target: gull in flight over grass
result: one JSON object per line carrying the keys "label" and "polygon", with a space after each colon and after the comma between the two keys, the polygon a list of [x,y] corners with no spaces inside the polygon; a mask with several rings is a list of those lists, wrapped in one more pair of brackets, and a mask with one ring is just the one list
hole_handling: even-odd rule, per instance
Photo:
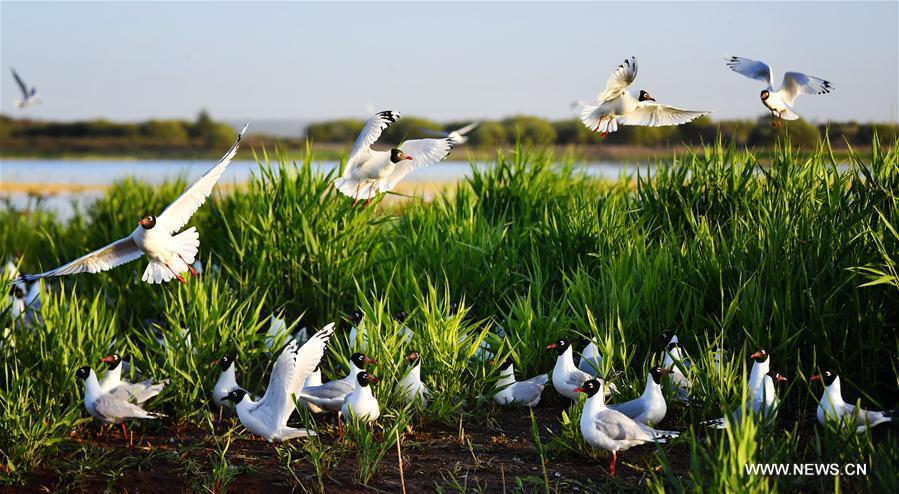
{"label": "gull in flight over grass", "polygon": [[796,120],[800,117],[792,111],[796,98],[801,94],[828,94],[834,89],[829,81],[797,72],[785,72],[780,89],[775,90],[773,72],[770,66],[764,62],[732,56],[726,59],[726,63],[732,70],[749,78],[764,82],[768,85],[760,94],[760,98],[764,106],[771,112],[772,118],[771,122],[773,127],[780,127],[782,120]]}
{"label": "gull in flight over grass", "polygon": [[380,137],[383,131],[400,118],[400,113],[388,110],[377,113],[369,119],[355,142],[345,165],[343,176],[335,179],[334,185],[341,193],[354,198],[353,206],[360,200],[365,200],[365,206],[379,193],[390,191],[402,178],[415,169],[433,165],[444,159],[458,142],[451,135],[445,138],[408,140],[388,151],[378,151],[370,148]]}
{"label": "gull in flight over grass", "polygon": [[635,99],[627,89],[635,81],[637,73],[637,62],[634,56],[623,62],[611,75],[603,92],[598,95],[596,104],[588,104],[581,107],[580,119],[585,126],[594,132],[601,132],[602,137],[616,131],[619,125],[657,127],[679,125],[689,122],[701,116],[711,113],[710,111],[691,111],[656,103],[654,98],[645,90],[641,90]]}
{"label": "gull in flight over grass", "polygon": [[22,94],[22,99],[15,102],[16,108],[24,108],[38,104],[42,101],[41,100],[37,93],[36,87],[29,88],[15,70],[11,69],[14,78]]}
{"label": "gull in flight over grass", "polygon": [[281,442],[296,438],[307,437],[316,434],[311,430],[288,427],[287,422],[295,407],[294,395],[299,393],[307,377],[320,364],[327,342],[335,329],[332,322],[313,335],[301,348],[294,339],[289,342],[273,366],[268,386],[265,394],[258,402],[254,402],[246,391],[238,389],[228,394],[227,398],[235,403],[238,417],[241,423],[246,429],[270,442]]}
{"label": "gull in flight over grass", "polygon": [[128,236],[55,269],[38,274],[22,276],[16,280],[29,282],[45,277],[69,275],[86,272],[95,273],[105,271],[138,259],[144,255],[150,258],[150,262],[143,274],[142,280],[151,284],[167,282],[176,279],[182,283],[187,283],[180,273],[188,271],[195,276],[199,275],[192,266],[198,250],[200,236],[194,226],[174,235],[182,228],[205,201],[235,155],[247,126],[243,127],[236,141],[220,161],[196,182],[188,188],[158,216],[147,214],[139,221],[136,229]]}

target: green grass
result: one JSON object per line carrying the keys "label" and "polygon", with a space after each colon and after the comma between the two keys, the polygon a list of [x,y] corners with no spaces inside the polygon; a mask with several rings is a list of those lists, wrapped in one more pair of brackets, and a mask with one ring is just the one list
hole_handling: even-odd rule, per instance
{"label": "green grass", "polygon": [[[228,351],[239,354],[238,381],[258,393],[265,387],[271,360],[262,344],[270,313],[283,312],[292,328],[324,326],[357,306],[365,312],[371,348],[384,415],[373,428],[351,427],[348,438],[362,450],[318,440],[299,441],[278,447],[281,464],[312,463],[316,478],[302,489],[326,490],[330,470],[353,465],[355,483],[366,484],[378,475],[382,459],[396,454],[395,436],[407,428],[458,427],[491,410],[490,392],[497,364],[468,362],[482,338],[492,342],[499,356],[511,355],[519,377],[549,371],[556,356],[544,347],[559,336],[598,336],[608,370],[624,371],[616,381],[626,398],[640,394],[648,368],[659,363],[658,334],[673,329],[695,362],[692,377],[703,400],[695,407],[678,409],[662,426],[686,431],[674,450],[663,447],[647,458],[621,458],[648,472],[638,487],[690,492],[896,489],[899,443],[890,430],[850,437],[808,421],[821,390],[806,381],[821,366],[841,373],[846,397],[872,407],[894,408],[897,404],[899,297],[896,266],[899,249],[899,165],[896,142],[874,142],[871,152],[838,162],[826,143],[803,151],[782,143],[760,168],[757,156],[719,142],[658,164],[654,176],[609,182],[591,180],[544,150],[519,147],[495,157],[495,165],[430,203],[408,198],[355,209],[329,186],[332,177],[312,170],[310,153],[298,164],[279,154],[258,156],[260,170],[245,188],[213,197],[189,223],[198,227],[206,275],[185,285],[152,286],[139,282],[145,260],[105,273],[44,282],[42,324],[32,329],[16,327],[0,349],[2,483],[24,485],[31,471],[59,471],[74,482],[93,471],[115,470],[104,457],[78,451],[66,433],[87,427],[76,368],[97,363],[112,341],[148,375],[172,378],[172,385],[148,407],[171,415],[167,421],[136,424],[136,435],[193,426],[211,432],[209,392],[218,372],[208,364]],[[6,206],[0,212],[0,256],[21,252],[23,272],[48,269],[130,232],[143,213],[161,210],[186,184],[174,181],[155,188],[126,179],[65,225],[45,210],[23,215]],[[741,402],[747,355],[760,345],[770,350],[774,368],[790,378],[778,425],[754,424],[716,435],[697,426]],[[248,466],[235,466],[233,439],[244,434],[237,428],[211,440],[206,469],[186,460],[175,474],[199,491],[221,492]],[[576,456],[605,464],[606,453],[591,452],[578,436],[576,407],[552,423],[535,423],[535,466],[546,458]],[[742,470],[744,462],[800,463],[833,461],[869,464],[867,478],[797,477],[747,478]],[[402,357],[414,349],[422,354],[424,380],[434,395],[425,411],[403,407],[390,391],[404,368]],[[508,485],[531,491],[583,485],[588,479],[553,480],[541,469],[531,478],[508,479]],[[325,357],[325,374],[341,377],[350,350],[341,330]],[[481,489],[449,468],[432,476],[442,490]],[[390,313],[405,309],[415,340],[403,344]],[[711,344],[726,350],[721,374],[712,373]],[[602,472],[589,479],[590,486],[622,487]],[[60,453],[79,458],[73,467],[53,459]],[[165,335],[168,351],[155,344],[153,328]],[[0,327],[14,327],[6,309],[4,297]],[[499,325],[508,336],[501,348],[493,332]],[[552,437],[541,444],[538,433],[552,426]],[[182,332],[190,333],[194,351],[186,351]],[[462,303],[458,315],[449,316],[450,302]],[[554,391],[547,388],[543,399],[552,403]]]}

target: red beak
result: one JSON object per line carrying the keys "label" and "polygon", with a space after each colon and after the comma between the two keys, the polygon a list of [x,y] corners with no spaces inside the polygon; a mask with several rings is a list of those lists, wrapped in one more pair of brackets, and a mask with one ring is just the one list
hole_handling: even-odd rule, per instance
{"label": "red beak", "polygon": [[373,364],[371,365],[379,363],[376,360],[365,357],[363,361],[365,365]]}
{"label": "red beak", "polygon": [[777,377],[777,381],[780,382],[786,382],[787,380],[787,378],[781,375],[778,375]]}
{"label": "red beak", "polygon": [[763,356],[760,352],[756,352],[751,355],[751,358],[761,358]]}
{"label": "red beak", "polygon": [[585,390],[583,388],[579,387],[575,388],[574,387],[573,392],[581,393],[579,392],[585,392]]}
{"label": "red beak", "polygon": [[371,375],[369,375],[368,380],[369,383],[375,383],[379,382],[380,379],[378,377]]}
{"label": "red beak", "polygon": [[671,370],[666,368],[662,368],[660,371],[660,374],[664,376],[665,375],[669,374],[672,372]]}
{"label": "red beak", "polygon": [[219,359],[214,359],[209,366],[210,368],[213,367],[219,363]]}
{"label": "red beak", "polygon": [[406,159],[409,160],[414,160],[414,157],[409,155],[406,155]]}
{"label": "red beak", "polygon": [[810,380],[813,381],[819,381],[821,380],[821,376],[818,374],[814,374],[816,375],[811,376]]}
{"label": "red beak", "polygon": [[553,343],[546,346],[546,349],[555,349],[559,346],[557,344]]}
{"label": "red beak", "polygon": [[111,354],[100,359],[100,362],[107,363],[112,363],[114,362],[114,358]]}

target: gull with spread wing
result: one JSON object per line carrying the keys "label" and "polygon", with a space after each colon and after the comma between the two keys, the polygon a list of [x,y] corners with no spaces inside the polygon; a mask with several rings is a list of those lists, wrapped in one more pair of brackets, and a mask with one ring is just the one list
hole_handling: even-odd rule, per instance
{"label": "gull with spread wing", "polygon": [[627,89],[635,81],[637,73],[637,62],[635,57],[628,58],[612,73],[603,92],[598,95],[596,104],[588,104],[581,106],[580,119],[585,126],[594,132],[601,132],[602,137],[616,131],[619,125],[657,127],[679,125],[689,122],[703,115],[711,113],[710,111],[691,111],[656,103],[654,98],[645,90],[640,91],[638,98],[634,98]]}
{"label": "gull with spread wing", "polygon": [[354,198],[353,205],[362,199],[366,206],[378,193],[390,191],[402,178],[415,169],[433,165],[444,159],[453,147],[458,143],[452,133],[447,138],[407,140],[400,145],[387,151],[378,151],[370,148],[380,137],[383,131],[400,118],[400,113],[388,110],[377,113],[368,121],[355,142],[345,165],[343,176],[335,179],[334,185],[341,193]]}
{"label": "gull with spread wing", "polygon": [[14,78],[22,94],[22,99],[15,102],[16,107],[20,108],[24,108],[38,104],[41,100],[37,93],[36,87],[29,88],[13,68],[11,70]]}
{"label": "gull with spread wing", "polygon": [[726,59],[726,63],[732,70],[749,78],[767,83],[767,87],[760,94],[760,98],[764,106],[771,112],[772,118],[771,122],[773,127],[779,127],[782,120],[796,120],[800,117],[792,111],[796,98],[801,94],[828,94],[834,89],[829,81],[797,72],[785,72],[780,89],[775,90],[773,72],[770,66],[764,62],[732,56]]}
{"label": "gull with spread wing", "polygon": [[105,271],[135,260],[145,255],[150,258],[150,262],[143,274],[142,280],[151,284],[167,282],[176,279],[182,283],[187,283],[180,273],[188,271],[194,276],[198,275],[192,264],[195,260],[199,244],[199,234],[194,226],[174,235],[182,228],[205,201],[235,155],[242,137],[247,127],[245,126],[232,146],[217,164],[186,190],[158,216],[147,214],[139,221],[136,229],[128,236],[55,269],[38,274],[21,276],[17,281],[29,282],[41,278],[76,274],[85,272],[94,273]]}
{"label": "gull with spread wing", "polygon": [[335,328],[332,322],[313,335],[301,348],[294,339],[290,341],[273,366],[268,386],[265,395],[255,403],[246,392],[240,388],[229,393],[228,399],[236,403],[236,411],[241,424],[251,432],[262,437],[270,442],[281,442],[296,438],[307,437],[316,434],[311,430],[288,427],[286,422],[295,408],[294,395],[299,393],[307,376],[318,366],[323,356],[326,345]]}

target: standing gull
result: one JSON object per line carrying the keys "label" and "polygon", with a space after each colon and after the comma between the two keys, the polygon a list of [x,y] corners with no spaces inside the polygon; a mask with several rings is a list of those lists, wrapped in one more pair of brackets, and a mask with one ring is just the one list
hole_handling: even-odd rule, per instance
{"label": "standing gull", "polygon": [[845,402],[842,396],[840,378],[835,372],[825,371],[811,377],[811,381],[821,381],[825,387],[816,411],[818,422],[823,425],[829,421],[836,421],[841,427],[853,430],[857,433],[863,433],[868,429],[883,423],[890,422],[894,419],[882,411],[868,411]]}

